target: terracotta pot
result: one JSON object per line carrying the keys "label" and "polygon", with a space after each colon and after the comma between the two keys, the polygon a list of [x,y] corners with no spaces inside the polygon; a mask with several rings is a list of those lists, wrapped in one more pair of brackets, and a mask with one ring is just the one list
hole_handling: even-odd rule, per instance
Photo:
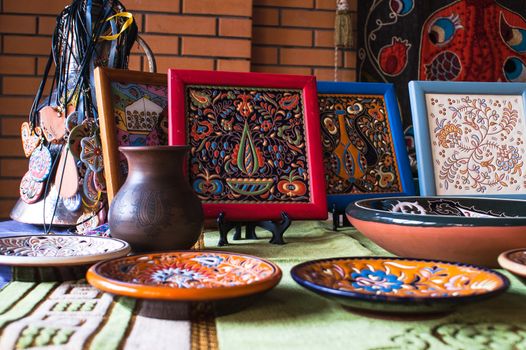
{"label": "terracotta pot", "polygon": [[129,172],[126,181],[114,198],[111,204],[109,214],[109,221],[111,236],[128,241],[134,251],[155,251],[179,249],[189,249],[196,243],[202,231],[204,218],[200,200],[196,196],[183,173],[183,166],[186,154],[190,147],[183,146],[146,146],[144,147],[118,147],[128,160]]}

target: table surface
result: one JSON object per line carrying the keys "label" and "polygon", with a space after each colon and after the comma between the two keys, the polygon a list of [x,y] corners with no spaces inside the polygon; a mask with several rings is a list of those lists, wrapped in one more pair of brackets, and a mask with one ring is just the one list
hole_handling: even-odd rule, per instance
{"label": "table surface", "polygon": [[[450,314],[432,317],[375,317],[348,311],[335,302],[328,300],[302,288],[291,279],[289,271],[294,264],[313,259],[341,256],[390,256],[387,252],[365,238],[353,228],[348,228],[332,231],[330,222],[294,222],[285,234],[286,244],[281,246],[269,244],[270,234],[258,230],[259,240],[233,241],[229,235],[231,244],[225,247],[217,247],[218,235],[216,231],[205,232],[205,248],[217,250],[225,250],[255,255],[275,261],[283,269],[283,278],[279,285],[243,311],[215,318],[215,330],[219,349],[372,349],[526,349],[526,288],[520,280],[507,274],[512,282],[510,290],[497,298],[465,306]],[[155,341],[155,349],[197,349],[189,324],[183,322],[169,323],[144,318],[134,312],[134,300],[124,298],[113,306],[104,326],[84,337],[84,343],[79,341],[77,347],[60,347],[52,349],[150,349]],[[22,324],[27,328],[38,309],[30,309],[24,319],[17,320],[12,314],[17,310],[21,310],[20,301],[13,308],[6,307],[6,298],[17,298],[12,295],[14,289],[22,298],[24,286],[9,284],[0,293],[0,344],[23,344]],[[43,283],[31,288],[31,293],[35,293],[35,288],[40,288],[40,293],[55,298],[63,298],[63,292],[72,287],[63,284],[50,286]],[[118,318],[134,321],[134,327],[118,326]],[[34,336],[25,343],[31,344],[25,348],[36,345]],[[43,337],[41,330],[38,336]]]}

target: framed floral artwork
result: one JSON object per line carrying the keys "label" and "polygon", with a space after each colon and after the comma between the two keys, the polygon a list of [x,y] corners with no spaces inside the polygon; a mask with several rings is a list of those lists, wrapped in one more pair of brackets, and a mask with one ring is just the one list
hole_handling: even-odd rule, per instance
{"label": "framed floral artwork", "polygon": [[202,202],[206,218],[217,218],[221,212],[228,221],[279,220],[284,212],[292,219],[327,219],[327,207],[323,169],[315,76],[307,76],[179,70],[171,69],[169,73],[169,142],[173,145],[189,145],[191,149],[188,159],[189,181]]}
{"label": "framed floral artwork", "polygon": [[420,190],[422,195],[483,195],[495,197],[526,198],[526,146],[525,142],[526,130],[525,108],[526,84],[522,83],[439,82],[413,81],[409,85],[418,164]]}
{"label": "framed floral artwork", "polygon": [[323,82],[317,82],[324,165],[329,209],[342,213],[351,200],[379,196],[414,195],[414,188],[401,123],[401,119],[393,85],[376,83]]}
{"label": "framed floral artwork", "polygon": [[105,179],[108,198],[110,202],[124,181],[128,172],[127,162],[123,154],[118,151],[118,146],[151,146],[168,144],[168,91],[166,74],[161,74],[103,68],[96,68],[95,73],[97,100]]}

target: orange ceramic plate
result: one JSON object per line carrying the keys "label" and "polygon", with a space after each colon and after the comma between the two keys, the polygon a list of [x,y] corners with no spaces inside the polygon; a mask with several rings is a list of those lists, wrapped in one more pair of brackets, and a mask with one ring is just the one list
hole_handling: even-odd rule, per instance
{"label": "orange ceramic plate", "polygon": [[452,307],[458,303],[483,299],[501,293],[509,287],[509,281],[501,274],[478,266],[419,259],[363,257],[349,257],[318,260],[306,262],[295,266],[291,271],[292,278],[304,287],[327,297],[333,298],[345,305],[357,308],[389,312],[428,312],[443,311]]}
{"label": "orange ceramic plate", "polygon": [[233,298],[255,294],[269,290],[279,283],[282,273],[278,266],[266,260],[253,256],[226,252],[210,251],[175,251],[171,252],[131,256],[105,261],[92,266],[87,273],[87,281],[95,287],[106,292],[138,298],[183,301],[209,301]]}

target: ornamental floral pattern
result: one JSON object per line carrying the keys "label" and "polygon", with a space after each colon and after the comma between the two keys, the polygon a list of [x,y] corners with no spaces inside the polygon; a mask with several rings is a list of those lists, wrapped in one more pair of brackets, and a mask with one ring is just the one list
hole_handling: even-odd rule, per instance
{"label": "ornamental floral pattern", "polygon": [[176,252],[174,253],[162,253],[145,256],[131,256],[115,260],[110,264],[102,264],[98,273],[105,277],[125,282],[144,285],[177,288],[211,288],[240,286],[267,279],[276,274],[276,269],[271,264],[259,259],[234,254],[210,252]]}
{"label": "ornamental floral pattern", "polygon": [[459,95],[427,94],[426,99],[432,144],[432,154],[437,195],[449,195],[470,193],[477,194],[512,194],[526,191],[526,166],[524,161],[526,157],[524,108],[521,96]]}
{"label": "ornamental floral pattern", "polygon": [[296,203],[310,202],[309,176],[302,93],[298,90],[197,86],[186,86],[186,111],[188,143],[191,147],[190,154],[190,179],[195,192],[204,203],[249,203],[253,202]]}
{"label": "ornamental floral pattern", "polygon": [[367,294],[399,297],[404,298],[429,297],[433,298],[476,295],[499,289],[504,285],[504,281],[497,275],[474,267],[451,263],[441,263],[421,261],[389,259],[359,258],[343,259],[328,259],[307,264],[294,272],[303,279],[314,284],[335,290]]}
{"label": "ornamental floral pattern", "polygon": [[324,162],[328,194],[388,193],[393,192],[401,192],[402,190],[388,117],[385,106],[385,101],[383,95],[347,95],[319,94],[320,113]]}

